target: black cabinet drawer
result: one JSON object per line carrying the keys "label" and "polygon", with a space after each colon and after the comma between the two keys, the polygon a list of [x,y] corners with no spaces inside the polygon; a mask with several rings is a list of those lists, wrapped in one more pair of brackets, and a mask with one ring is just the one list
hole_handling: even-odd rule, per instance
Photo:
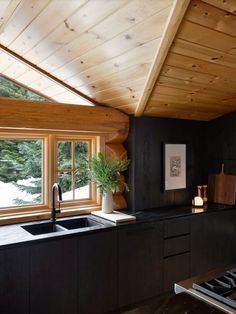
{"label": "black cabinet drawer", "polygon": [[174,289],[174,283],[181,281],[190,277],[190,253],[186,253],[166,258],[164,260],[164,291],[169,291]]}
{"label": "black cabinet drawer", "polygon": [[190,233],[190,219],[188,218],[178,218],[180,219],[175,219],[168,221],[165,222],[164,227],[164,238],[168,238],[176,236]]}
{"label": "black cabinet drawer", "polygon": [[166,257],[178,254],[183,253],[190,251],[190,235],[183,235],[185,236],[181,236],[173,238],[165,239],[164,242],[164,257]]}
{"label": "black cabinet drawer", "polygon": [[125,306],[139,302],[157,295],[162,291],[162,263],[163,241],[162,237],[163,231],[163,227],[162,223],[148,223],[141,225],[118,230],[118,285],[119,289],[118,296],[118,301],[119,307]]}

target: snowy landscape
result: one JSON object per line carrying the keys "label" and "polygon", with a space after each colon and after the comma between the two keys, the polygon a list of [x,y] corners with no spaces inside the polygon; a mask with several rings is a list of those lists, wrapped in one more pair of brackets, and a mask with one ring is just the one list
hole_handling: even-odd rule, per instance
{"label": "snowy landscape", "polygon": [[[16,186],[12,183],[5,183],[1,181],[0,182],[0,207],[8,207],[14,205],[15,207],[14,200],[15,199],[21,199],[25,201],[34,203],[33,200],[36,197],[40,195],[38,194],[31,194],[21,190]],[[89,185],[82,187],[75,190],[75,195],[76,199],[84,199],[89,198]],[[23,185],[27,186],[32,185],[32,178],[25,180],[18,180],[17,183]],[[72,197],[72,191],[69,191],[62,194],[62,199],[65,200],[70,200]]]}

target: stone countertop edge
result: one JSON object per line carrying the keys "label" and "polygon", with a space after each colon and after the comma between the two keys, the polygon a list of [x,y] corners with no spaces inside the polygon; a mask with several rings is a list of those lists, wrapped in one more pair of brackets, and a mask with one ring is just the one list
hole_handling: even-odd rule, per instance
{"label": "stone countertop edge", "polygon": [[161,221],[188,216],[192,216],[214,212],[228,210],[235,210],[236,206],[223,205],[219,204],[207,204],[203,207],[199,208],[187,205],[181,206],[171,206],[159,208],[154,208],[146,210],[141,210],[136,212],[127,210],[121,212],[136,216],[136,221],[124,222],[117,224],[101,218],[94,216],[91,217],[89,214],[77,216],[56,219],[59,222],[65,220],[83,217],[89,217],[103,224],[99,227],[93,228],[85,228],[62,231],[58,233],[50,233],[39,235],[32,235],[21,227],[27,225],[36,224],[40,222],[49,222],[49,220],[38,221],[23,223],[6,225],[0,226],[0,249],[31,244],[48,240],[53,240],[65,238],[81,236],[108,230],[121,228],[133,225],[137,226],[144,223]]}

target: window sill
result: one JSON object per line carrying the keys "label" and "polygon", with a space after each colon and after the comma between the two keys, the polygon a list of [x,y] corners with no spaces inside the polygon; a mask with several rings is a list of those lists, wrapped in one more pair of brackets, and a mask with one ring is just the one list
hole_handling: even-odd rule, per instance
{"label": "window sill", "polygon": [[[11,214],[5,215],[0,216],[0,225],[3,225],[17,223],[33,221],[48,219],[50,219],[51,215],[51,211],[50,209],[46,209],[46,210],[28,212],[28,213]],[[61,213],[56,215],[58,218],[85,214],[89,214],[93,211],[100,210],[102,206],[96,205],[92,206],[90,206],[78,208],[79,207],[73,208],[65,208],[61,209]]]}

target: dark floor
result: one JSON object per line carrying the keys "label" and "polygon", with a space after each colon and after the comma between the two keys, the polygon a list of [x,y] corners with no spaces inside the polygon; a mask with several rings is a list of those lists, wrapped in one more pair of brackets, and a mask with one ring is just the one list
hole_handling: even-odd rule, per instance
{"label": "dark floor", "polygon": [[222,314],[226,313],[218,309],[209,305],[208,304],[185,293],[182,293],[177,295],[171,294],[166,295],[150,301],[146,304],[142,305],[135,309],[128,311],[122,312],[122,314]]}
{"label": "dark floor", "polygon": [[136,308],[128,311],[122,312],[122,314],[157,314],[162,313],[157,311],[166,306],[164,305],[168,302],[169,298],[173,296],[175,294],[173,293],[169,293],[167,294],[166,294],[157,298],[155,298],[145,303],[140,305]]}

